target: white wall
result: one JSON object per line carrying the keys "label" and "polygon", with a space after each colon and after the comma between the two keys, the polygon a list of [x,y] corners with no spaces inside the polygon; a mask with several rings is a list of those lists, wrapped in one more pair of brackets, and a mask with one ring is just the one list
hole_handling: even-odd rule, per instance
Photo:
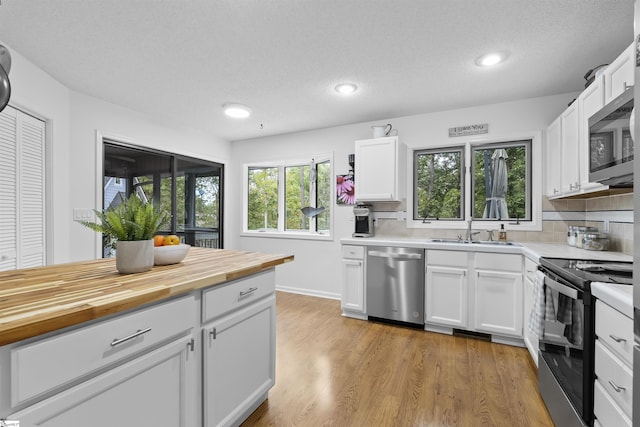
{"label": "white wall", "polygon": [[334,206],[334,228],[332,241],[319,241],[284,239],[265,237],[241,236],[242,226],[242,164],[303,157],[308,157],[315,153],[332,151],[334,155],[334,174],[348,173],[348,155],[354,152],[354,140],[371,138],[371,125],[391,123],[408,148],[407,155],[411,156],[411,149],[459,143],[461,139],[448,137],[449,127],[485,123],[489,123],[489,134],[480,136],[484,139],[495,139],[544,130],[548,124],[562,112],[576,94],[572,93],[498,104],[382,120],[318,130],[233,142],[231,150],[231,162],[229,170],[229,190],[225,201],[234,213],[225,223],[227,234],[226,247],[250,250],[294,254],[295,261],[279,268],[277,274],[277,283],[280,288],[305,293],[339,298],[341,290],[340,253],[340,239],[351,236],[354,227],[352,206]]}
{"label": "white wall", "polygon": [[[51,264],[90,259],[96,257],[97,234],[72,221],[73,208],[95,209],[101,207],[96,205],[97,185],[101,172],[96,169],[96,132],[140,145],[215,161],[225,164],[229,163],[230,153],[229,142],[174,125],[161,123],[139,113],[70,90],[40,69],[19,53],[0,41],[10,50],[12,61],[10,80],[12,88],[11,105],[30,113],[47,121],[47,148],[48,152],[47,189],[50,199],[48,233],[47,237],[50,248],[47,263]],[[227,206],[224,214],[229,217],[230,211]]]}
{"label": "white wall", "polygon": [[[128,109],[76,92],[71,92],[70,111],[71,122],[70,161],[73,166],[70,184],[69,213],[74,208],[85,208],[100,209],[101,203],[97,204],[96,195],[101,196],[99,190],[102,180],[102,172],[96,170],[96,133],[99,132],[102,136],[121,141],[174,153],[186,155],[227,164],[230,157],[230,149],[229,142],[211,137],[192,130],[160,124],[149,117]],[[94,258],[100,254],[95,252],[99,244],[96,233],[72,221],[69,214],[70,228],[74,243],[71,248],[70,260],[81,260]],[[225,203],[225,217],[229,215],[229,209]]]}

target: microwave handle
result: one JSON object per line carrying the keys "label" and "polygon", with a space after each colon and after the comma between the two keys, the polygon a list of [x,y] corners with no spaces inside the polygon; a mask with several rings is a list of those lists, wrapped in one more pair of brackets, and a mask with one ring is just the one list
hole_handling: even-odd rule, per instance
{"label": "microwave handle", "polygon": [[545,276],[545,285],[556,291],[565,295],[573,299],[578,299],[578,292],[576,289],[570,288],[552,279],[548,276]]}

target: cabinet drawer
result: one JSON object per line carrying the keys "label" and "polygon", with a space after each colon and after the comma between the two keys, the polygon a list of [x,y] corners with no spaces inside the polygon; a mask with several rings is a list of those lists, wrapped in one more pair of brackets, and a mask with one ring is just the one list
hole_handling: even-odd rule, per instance
{"label": "cabinet drawer", "polygon": [[631,420],[624,414],[622,410],[614,401],[601,384],[599,380],[596,380],[594,386],[594,414],[601,426],[631,427],[632,425]]}
{"label": "cabinet drawer", "polygon": [[357,259],[361,260],[364,259],[364,246],[346,245],[342,245],[342,257],[350,259]]}
{"label": "cabinet drawer", "polygon": [[450,266],[454,267],[467,268],[468,260],[468,253],[465,251],[453,251],[431,250],[426,250],[426,257],[427,265],[442,266]]}
{"label": "cabinet drawer", "polygon": [[522,256],[514,254],[495,254],[479,252],[475,254],[475,264],[476,268],[492,270],[493,271],[509,271],[521,273],[522,271]]}
{"label": "cabinet drawer", "polygon": [[152,347],[173,337],[179,336],[197,325],[197,306],[195,297],[191,295],[130,313],[21,346],[11,349],[11,400],[13,406],[47,391],[68,383],[82,376],[96,371],[126,357]]}
{"label": "cabinet drawer", "polygon": [[203,291],[202,306],[202,321],[203,323],[271,294],[275,292],[275,269],[267,271],[220,285],[211,288]]}
{"label": "cabinet drawer", "polygon": [[599,300],[596,300],[596,324],[595,328],[597,337],[605,343],[616,354],[631,366],[633,363],[633,344],[634,340],[633,329],[633,320]]}
{"label": "cabinet drawer", "polygon": [[628,415],[632,413],[633,374],[630,368],[628,367],[617,357],[601,343],[599,339],[595,342],[595,371],[597,378],[605,389],[612,397],[616,402]]}

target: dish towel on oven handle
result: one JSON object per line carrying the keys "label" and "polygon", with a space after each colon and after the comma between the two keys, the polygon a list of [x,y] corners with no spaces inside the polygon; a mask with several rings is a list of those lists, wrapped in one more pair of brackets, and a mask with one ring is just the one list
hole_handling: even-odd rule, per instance
{"label": "dish towel on oven handle", "polygon": [[564,331],[564,335],[570,343],[578,347],[582,347],[583,341],[583,321],[584,309],[583,305],[571,298],[563,294],[559,294],[558,299],[558,303],[557,320],[565,325]]}
{"label": "dish towel on oven handle", "polygon": [[533,292],[533,304],[531,308],[528,325],[530,331],[539,337],[543,337],[545,320],[555,320],[556,316],[555,307],[552,294],[550,289],[544,285],[545,274],[538,269],[535,273]]}

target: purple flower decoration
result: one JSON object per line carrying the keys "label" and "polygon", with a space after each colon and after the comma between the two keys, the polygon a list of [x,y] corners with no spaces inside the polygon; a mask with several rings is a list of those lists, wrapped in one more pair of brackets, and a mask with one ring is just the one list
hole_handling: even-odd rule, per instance
{"label": "purple flower decoration", "polygon": [[337,199],[338,203],[345,204],[354,204],[355,200],[355,186],[352,175],[337,175],[336,180],[336,191]]}

